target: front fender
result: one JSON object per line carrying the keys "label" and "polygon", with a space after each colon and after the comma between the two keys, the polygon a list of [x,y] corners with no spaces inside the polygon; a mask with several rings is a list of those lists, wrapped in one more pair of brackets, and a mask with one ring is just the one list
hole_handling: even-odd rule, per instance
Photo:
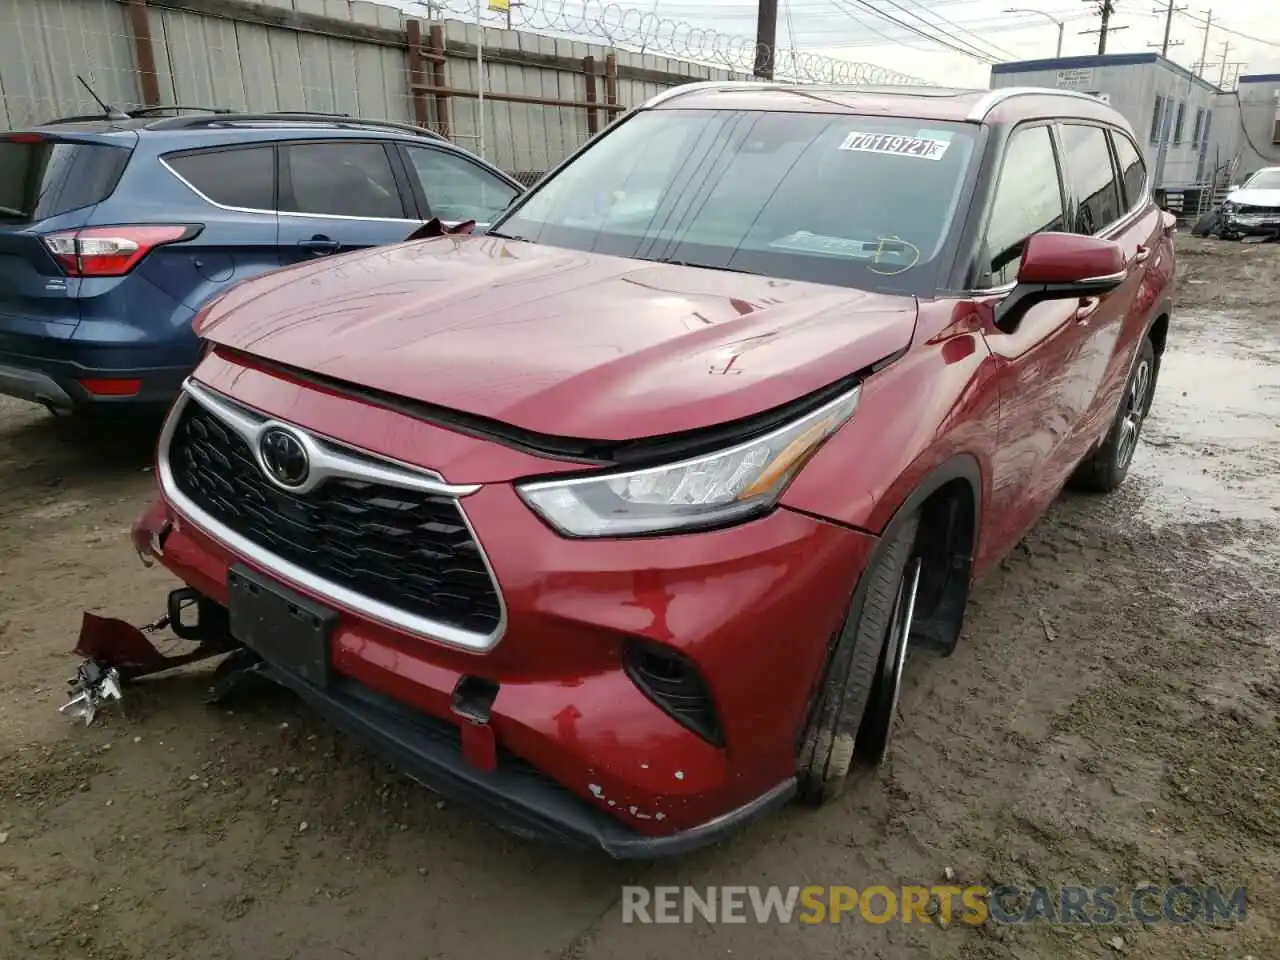
{"label": "front fender", "polygon": [[[902,358],[866,379],[857,413],[815,456],[782,498],[785,506],[879,535],[902,506],[926,481],[964,476],[977,483],[974,500],[980,506],[989,500],[992,456],[998,440],[999,398],[992,358],[977,323],[957,323],[929,341],[913,345]],[[966,463],[970,466],[947,474],[951,461]]]}

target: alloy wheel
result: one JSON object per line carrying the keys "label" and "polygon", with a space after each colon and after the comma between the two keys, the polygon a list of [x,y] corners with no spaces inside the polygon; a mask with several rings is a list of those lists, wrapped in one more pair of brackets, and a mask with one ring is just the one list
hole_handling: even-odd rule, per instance
{"label": "alloy wheel", "polygon": [[886,757],[898,704],[922,567],[922,559],[912,558],[904,571],[898,588],[893,617],[890,624],[876,682],[858,740],[858,752],[873,764],[879,765]]}
{"label": "alloy wheel", "polygon": [[1139,364],[1131,380],[1125,399],[1125,406],[1120,423],[1120,435],[1117,447],[1117,466],[1122,470],[1128,466],[1135,452],[1140,431],[1147,408],[1151,381],[1151,367],[1147,359],[1142,359]]}

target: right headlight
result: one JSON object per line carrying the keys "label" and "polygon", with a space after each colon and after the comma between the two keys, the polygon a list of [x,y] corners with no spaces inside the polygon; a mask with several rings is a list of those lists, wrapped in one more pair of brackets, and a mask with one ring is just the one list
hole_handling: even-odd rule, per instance
{"label": "right headlight", "polygon": [[517,484],[517,491],[526,503],[558,531],[572,537],[624,536],[684,531],[734,522],[771,509],[797,473],[827,439],[855,413],[861,388],[855,387],[830,402],[784,426],[752,440],[713,453],[657,467],[562,480],[549,480]]}

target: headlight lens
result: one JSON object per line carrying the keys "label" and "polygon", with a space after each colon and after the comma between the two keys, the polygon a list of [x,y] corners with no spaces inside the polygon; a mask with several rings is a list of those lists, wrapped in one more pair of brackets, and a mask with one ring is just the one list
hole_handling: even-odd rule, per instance
{"label": "headlight lens", "polygon": [[852,416],[859,402],[860,386],[855,388],[796,421],[763,436],[722,451],[660,467],[567,480],[540,481],[518,485],[517,490],[528,505],[560,532],[572,537],[620,536],[682,531],[727,523],[766,511],[774,505],[791,480],[827,438]]}

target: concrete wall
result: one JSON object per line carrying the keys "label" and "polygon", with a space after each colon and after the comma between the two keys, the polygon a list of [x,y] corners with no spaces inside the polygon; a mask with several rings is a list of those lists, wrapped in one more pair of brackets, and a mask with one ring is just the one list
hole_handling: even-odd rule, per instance
{"label": "concrete wall", "polygon": [[[1032,86],[1065,89],[1104,95],[1108,102],[1130,122],[1142,148],[1156,187],[1175,188],[1199,183],[1210,177],[1216,164],[1227,163],[1234,149],[1229,126],[1214,110],[1219,93],[1216,87],[1157,54],[1120,54],[1063,58],[996,65],[992,68],[991,87]],[[1196,134],[1196,115],[1202,109],[1204,120],[1199,138]],[[1157,96],[1170,105],[1155,116]],[[1177,125],[1178,105],[1182,105],[1183,119],[1180,134]]]}
{"label": "concrete wall", "polygon": [[[290,110],[333,111],[371,118],[411,121],[416,117],[410,84],[404,14],[398,8],[356,0],[149,0],[147,15],[155,58],[160,102],[261,111]],[[65,115],[100,111],[75,78],[82,73],[104,99],[125,109],[143,104],[130,11],[124,0],[0,0],[0,129],[20,128]],[[587,79],[580,71],[531,63],[540,57],[595,58],[600,70],[611,50],[605,46],[485,27],[485,90],[575,101],[586,99]],[[511,172],[543,172],[589,138],[586,109],[486,101],[483,110],[485,156]],[[631,107],[665,88],[687,80],[729,78],[728,71],[664,57],[618,51],[618,102]],[[476,24],[446,21],[446,83],[453,89],[477,90]],[[475,99],[449,98],[450,136],[464,147],[479,151],[481,116]],[[606,95],[602,76],[596,84],[601,103]],[[429,118],[436,119],[431,97]]]}

